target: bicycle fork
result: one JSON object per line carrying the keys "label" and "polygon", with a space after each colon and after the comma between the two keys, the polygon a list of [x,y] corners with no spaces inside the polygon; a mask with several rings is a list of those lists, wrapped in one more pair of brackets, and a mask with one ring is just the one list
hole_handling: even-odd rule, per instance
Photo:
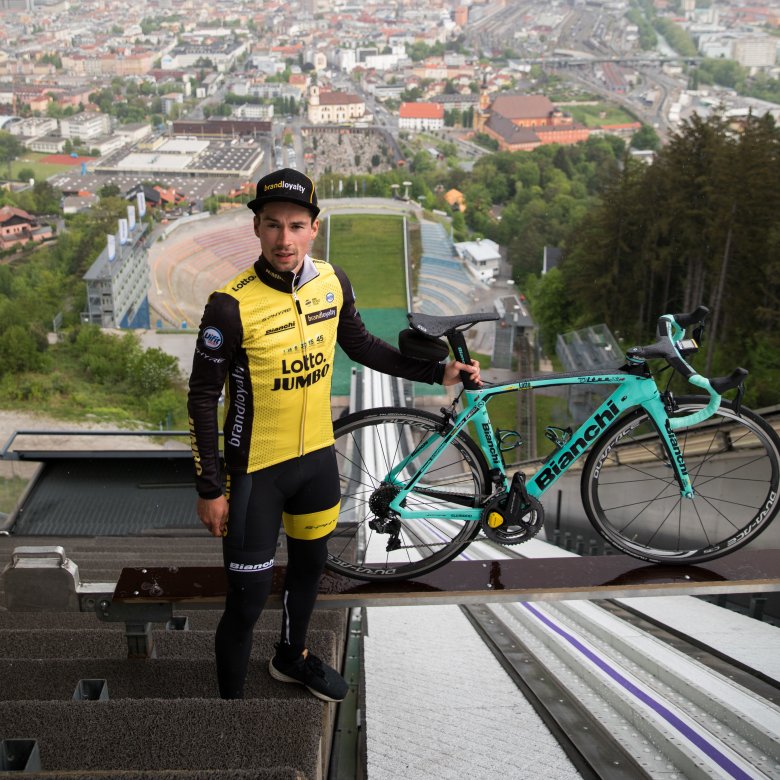
{"label": "bicycle fork", "polygon": [[680,488],[681,495],[685,498],[693,499],[695,495],[690,476],[686,467],[684,457],[676,435],[672,427],[671,420],[668,413],[671,409],[667,410],[664,402],[659,395],[642,404],[655,425],[664,443],[667,455],[677,482]]}

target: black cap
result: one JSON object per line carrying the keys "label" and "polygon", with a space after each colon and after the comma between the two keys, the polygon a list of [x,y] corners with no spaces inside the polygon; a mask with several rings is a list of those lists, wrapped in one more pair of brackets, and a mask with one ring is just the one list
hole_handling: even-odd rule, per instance
{"label": "black cap", "polygon": [[248,208],[255,212],[265,203],[280,201],[290,202],[304,206],[309,209],[315,218],[319,213],[314,182],[308,177],[295,169],[285,168],[273,172],[265,176],[258,181],[256,191],[256,197],[247,204]]}

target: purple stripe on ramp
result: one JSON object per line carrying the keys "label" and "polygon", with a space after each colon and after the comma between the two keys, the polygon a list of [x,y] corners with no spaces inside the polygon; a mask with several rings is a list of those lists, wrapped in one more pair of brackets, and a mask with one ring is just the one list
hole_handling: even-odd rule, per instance
{"label": "purple stripe on ramp", "polygon": [[530,612],[549,628],[560,636],[629,693],[651,709],[732,777],[742,780],[751,780],[751,776],[745,772],[708,740],[692,728],[660,702],[642,690],[588,648],[574,636],[560,627],[526,601],[518,603]]}

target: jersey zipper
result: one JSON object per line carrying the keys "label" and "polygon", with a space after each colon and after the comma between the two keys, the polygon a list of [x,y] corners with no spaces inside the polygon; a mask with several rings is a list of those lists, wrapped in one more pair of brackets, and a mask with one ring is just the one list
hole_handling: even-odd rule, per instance
{"label": "jersey zipper", "polygon": [[[296,281],[293,280],[292,296],[294,300],[300,340],[302,352],[306,353],[305,331],[303,326],[302,309],[294,286]],[[305,448],[305,425],[307,406],[308,387],[304,385],[303,392],[303,400],[299,436],[299,457],[303,456]]]}

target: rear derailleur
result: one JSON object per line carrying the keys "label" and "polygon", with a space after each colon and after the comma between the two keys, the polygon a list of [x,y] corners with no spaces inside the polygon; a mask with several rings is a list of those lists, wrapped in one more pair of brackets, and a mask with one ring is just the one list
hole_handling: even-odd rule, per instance
{"label": "rear derailleur", "polygon": [[401,521],[389,507],[390,503],[398,493],[399,489],[392,485],[384,483],[374,491],[369,500],[369,508],[375,516],[367,523],[374,532],[389,534],[386,547],[386,552],[391,552],[401,547],[400,535],[401,527]]}
{"label": "rear derailleur", "polygon": [[515,545],[529,540],[541,530],[544,518],[544,511],[541,503],[527,493],[524,474],[515,472],[509,490],[500,492],[487,501],[481,519],[481,526],[487,538],[502,545]]}

